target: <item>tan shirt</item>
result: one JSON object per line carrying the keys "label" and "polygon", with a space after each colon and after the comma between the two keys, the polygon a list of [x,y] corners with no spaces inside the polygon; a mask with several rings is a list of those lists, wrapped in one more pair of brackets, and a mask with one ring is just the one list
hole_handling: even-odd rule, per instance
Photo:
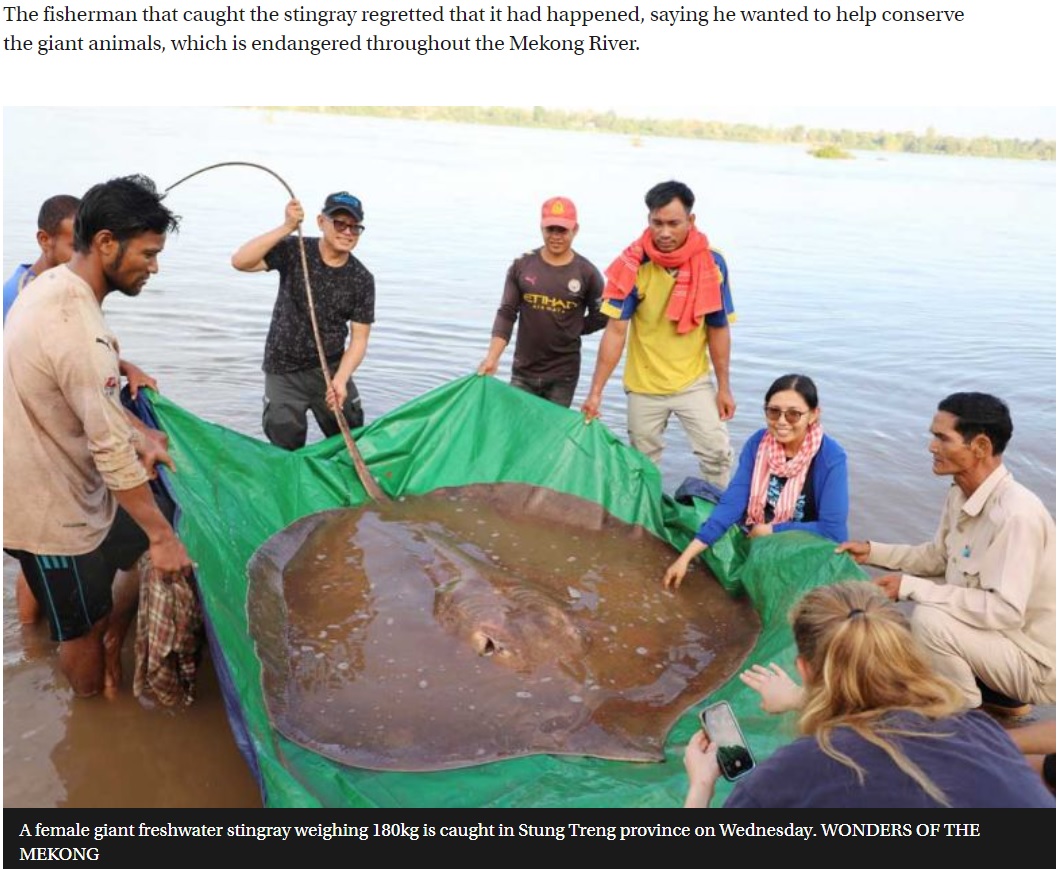
{"label": "tan shirt", "polygon": [[3,386],[3,477],[4,501],[3,546],[42,554],[75,555],[91,552],[103,541],[113,521],[117,503],[110,490],[128,490],[149,481],[134,448],[135,432],[119,399],[120,382],[118,342],[108,328],[91,288],[64,265],[45,272],[33,282],[33,291],[20,294],[9,313],[4,329]]}
{"label": "tan shirt", "polygon": [[868,563],[903,573],[898,597],[942,608],[961,621],[976,628],[999,631],[1039,663],[1055,669],[1055,522],[1039,499],[1014,479],[1002,464],[968,499],[955,483],[949,491],[936,536],[932,541],[915,546],[872,543]]}

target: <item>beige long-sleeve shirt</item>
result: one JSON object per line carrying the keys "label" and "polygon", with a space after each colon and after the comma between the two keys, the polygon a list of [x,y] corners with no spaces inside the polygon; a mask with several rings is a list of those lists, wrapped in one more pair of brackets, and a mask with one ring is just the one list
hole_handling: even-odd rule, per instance
{"label": "beige long-sleeve shirt", "polygon": [[9,313],[4,328],[3,386],[4,440],[3,546],[41,554],[76,555],[92,551],[102,542],[112,524],[118,504],[111,491],[131,489],[149,480],[134,448],[135,432],[119,399],[120,382],[118,342],[108,328],[91,287],[64,265],[45,272],[34,281],[31,292],[21,293]]}
{"label": "beige long-sleeve shirt", "polygon": [[898,598],[942,608],[964,623],[978,628],[1000,632],[1041,664],[1055,669],[1055,523],[1042,502],[1000,465],[968,499],[956,484],[950,488],[935,539],[919,545],[871,544],[869,564],[903,572]]}

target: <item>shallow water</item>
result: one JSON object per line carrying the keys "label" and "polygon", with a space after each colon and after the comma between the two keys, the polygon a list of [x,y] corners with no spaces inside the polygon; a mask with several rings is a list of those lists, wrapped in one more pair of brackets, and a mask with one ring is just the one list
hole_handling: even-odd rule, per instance
{"label": "shallow water", "polygon": [[[695,189],[697,222],[728,258],[739,317],[733,332],[732,378],[739,409],[730,431],[736,449],[759,425],[763,392],[775,377],[792,369],[812,375],[820,389],[825,429],[845,445],[851,462],[851,535],[899,541],[924,540],[933,532],[947,482],[932,477],[925,441],[935,403],[950,391],[979,388],[1009,400],[1017,429],[1006,458],[1014,473],[1055,511],[1055,164],[861,153],[852,161],[817,161],[796,147],[643,138],[637,148],[628,137],[226,109],[45,109],[5,109],[3,271],[32,256],[34,223],[40,200],[120,174],[142,171],[164,186],[203,166],[225,160],[259,161],[283,176],[313,213],[327,193],[347,187],[365,201],[367,230],[356,252],[378,278],[377,320],[358,380],[369,420],[475,367],[485,353],[505,271],[513,257],[537,243],[538,204],[553,194],[569,195],[581,209],[578,249],[603,268],[643,227],[642,193],[656,181],[677,176]],[[128,695],[116,704],[74,701],[54,671],[54,656],[42,629],[20,630],[12,606],[12,563],[4,558],[4,805],[256,805],[258,790],[235,748],[209,670],[194,707],[178,712],[141,709]],[[277,181],[255,168],[215,169],[174,189],[168,201],[184,222],[161,257],[161,269],[138,299],[108,298],[105,309],[128,357],[153,374],[168,397],[208,420],[260,438],[261,356],[276,285],[272,276],[236,274],[227,261],[239,244],[281,222],[287,195]],[[680,432],[670,429],[662,471],[669,492],[697,468]],[[624,398],[618,370],[607,388],[602,421],[624,438]],[[586,392],[599,337],[587,340],[577,406]]]}
{"label": "shallow water", "polygon": [[249,564],[248,623],[266,674],[264,680],[271,721],[289,739],[347,765],[382,770],[431,770],[463,767],[531,754],[579,755],[644,762],[662,760],[664,739],[681,713],[730,678],[753,647],[761,624],[749,601],[733,598],[701,567],[676,591],[666,591],[657,581],[676,554],[668,545],[639,528],[613,520],[597,504],[516,483],[447,489],[393,503],[327,511],[303,518],[268,540]]}

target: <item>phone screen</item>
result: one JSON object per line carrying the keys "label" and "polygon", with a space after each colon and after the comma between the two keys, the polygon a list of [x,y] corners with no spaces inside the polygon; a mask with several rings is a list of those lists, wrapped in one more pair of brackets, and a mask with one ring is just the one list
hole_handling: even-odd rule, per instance
{"label": "phone screen", "polygon": [[755,767],[755,762],[740,730],[736,719],[729,705],[723,702],[711,705],[701,712],[703,724],[712,741],[718,746],[717,757],[723,775],[729,780],[734,780],[751,771]]}

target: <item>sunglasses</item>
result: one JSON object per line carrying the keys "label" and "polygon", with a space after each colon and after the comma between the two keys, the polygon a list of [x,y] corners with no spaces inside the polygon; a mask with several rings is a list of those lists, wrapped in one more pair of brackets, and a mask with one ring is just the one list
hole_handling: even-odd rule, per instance
{"label": "sunglasses", "polygon": [[785,418],[786,422],[792,425],[797,424],[809,411],[800,411],[796,409],[784,409],[773,406],[765,406],[764,411],[765,417],[770,421],[775,422],[779,420],[782,415]]}
{"label": "sunglasses", "polygon": [[337,219],[329,217],[326,218],[330,221],[337,233],[349,233],[356,236],[360,236],[366,229],[365,225]]}
{"label": "sunglasses", "polygon": [[543,228],[545,232],[552,235],[564,235],[572,231],[565,227],[559,226],[548,226]]}

